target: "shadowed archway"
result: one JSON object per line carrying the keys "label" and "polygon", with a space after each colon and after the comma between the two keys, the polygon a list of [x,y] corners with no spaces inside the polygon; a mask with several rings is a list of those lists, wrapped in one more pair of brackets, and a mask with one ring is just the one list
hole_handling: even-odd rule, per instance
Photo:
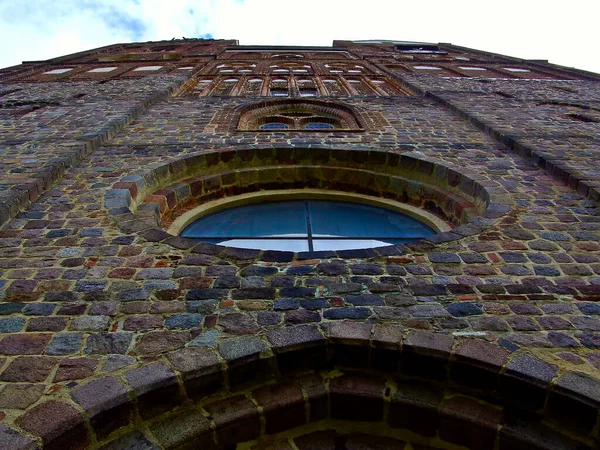
{"label": "shadowed archway", "polygon": [[[457,445],[473,449],[590,449],[598,446],[598,382],[581,373],[567,372],[524,353],[513,354],[494,343],[423,331],[409,331],[395,325],[341,322],[321,326],[305,325],[269,331],[265,337],[243,337],[222,341],[216,349],[203,347],[182,348],[139,367],[91,381],[71,390],[70,399],[53,400],[40,404],[16,420],[23,429],[42,438],[45,448],[70,448],[229,449],[247,441],[241,448],[272,448],[273,442],[308,442],[315,439],[347,444],[372,433],[374,442],[409,442],[434,448],[453,448]],[[47,420],[46,433],[39,432],[39,420]],[[372,448],[368,447],[306,447],[297,448]]]}

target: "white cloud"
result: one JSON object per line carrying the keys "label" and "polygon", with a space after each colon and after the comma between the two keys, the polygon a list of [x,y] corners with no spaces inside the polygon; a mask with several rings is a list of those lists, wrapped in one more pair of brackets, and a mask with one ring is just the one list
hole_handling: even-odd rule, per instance
{"label": "white cloud", "polygon": [[210,34],[216,38],[237,39],[243,44],[306,45],[330,45],[334,39],[386,39],[443,42],[524,58],[547,59],[554,63],[600,72],[600,61],[596,56],[597,29],[595,21],[600,12],[600,3],[596,0],[573,0],[566,7],[564,2],[548,0],[509,0],[493,3],[470,0],[455,1],[439,0],[402,1],[398,0],[372,0],[368,2],[345,0],[304,0],[300,2],[257,0],[93,0],[0,0],[0,40],[5,43],[0,60],[0,67],[17,64],[24,60],[45,59],[114,43],[192,37]]}

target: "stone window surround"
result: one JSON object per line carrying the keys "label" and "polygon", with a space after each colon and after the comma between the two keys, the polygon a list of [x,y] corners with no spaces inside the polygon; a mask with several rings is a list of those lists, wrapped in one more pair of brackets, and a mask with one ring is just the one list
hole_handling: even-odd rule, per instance
{"label": "stone window surround", "polygon": [[[160,241],[179,249],[187,249],[198,246],[212,248],[215,253],[222,253],[227,247],[197,242],[167,232],[169,225],[181,215],[201,204],[221,198],[232,197],[247,193],[281,189],[310,188],[357,193],[376,198],[386,198],[407,203],[441,214],[457,227],[450,231],[437,234],[413,245],[430,245],[425,242],[445,242],[458,240],[488,228],[495,220],[504,216],[510,210],[495,190],[481,185],[467,173],[463,174],[436,162],[423,160],[409,155],[375,154],[380,152],[368,152],[311,148],[305,149],[252,148],[212,154],[201,154],[155,167],[148,173],[128,176],[113,185],[105,197],[105,206],[122,231],[129,233],[139,233],[142,237]],[[401,244],[394,246],[360,250],[362,257],[374,257],[392,252],[407,253],[407,248]],[[356,169],[354,161],[373,165],[372,170]],[[381,173],[376,168],[381,164],[397,174]],[[344,258],[349,251],[330,252]],[[297,161],[294,165],[276,163],[289,160]],[[292,252],[272,251],[278,253],[287,254]]]}

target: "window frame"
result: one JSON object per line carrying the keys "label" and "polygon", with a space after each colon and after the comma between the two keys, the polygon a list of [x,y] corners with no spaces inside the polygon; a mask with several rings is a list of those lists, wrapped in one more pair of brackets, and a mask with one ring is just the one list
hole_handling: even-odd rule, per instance
{"label": "window frame", "polygon": [[[181,231],[181,237],[218,245],[247,247],[262,250],[282,250],[309,251],[372,248],[418,241],[434,235],[436,231],[424,223],[401,212],[382,207],[332,199],[318,199],[306,199],[266,201],[255,205],[264,207],[262,213],[270,217],[280,209],[287,211],[286,216],[292,217],[292,221],[275,222],[275,226],[265,224],[268,235],[262,235],[258,232],[245,229],[229,235],[219,235],[220,231],[226,223],[249,220],[254,225],[261,225],[255,222],[259,216],[252,209],[253,205],[241,205],[208,214],[198,218]],[[231,217],[220,217],[217,222],[210,225],[211,233],[185,235],[186,231],[204,219],[226,212],[232,213]],[[340,230],[335,223],[332,225],[335,230],[332,235],[330,222],[327,217],[329,213],[348,215],[352,218],[351,222],[359,226],[342,226]],[[370,233],[368,223],[379,223],[380,233]],[[200,229],[205,231],[206,223],[200,223]]]}
{"label": "window frame", "polygon": [[[180,236],[184,229],[197,220],[214,213],[240,206],[270,202],[293,200],[328,200],[361,204],[395,211],[406,215],[421,222],[434,230],[435,234],[450,231],[452,228],[448,223],[432,213],[412,205],[388,199],[370,196],[362,194],[314,189],[293,189],[287,190],[258,191],[219,199],[204,203],[178,217],[167,230],[171,235]],[[186,239],[195,239],[189,237]]]}

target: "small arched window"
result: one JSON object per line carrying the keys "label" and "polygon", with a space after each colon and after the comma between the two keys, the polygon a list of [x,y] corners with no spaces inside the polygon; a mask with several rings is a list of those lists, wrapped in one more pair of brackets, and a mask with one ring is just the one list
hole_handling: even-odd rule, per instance
{"label": "small arched window", "polygon": [[[262,103],[242,113],[238,126],[238,130],[248,131],[267,130],[320,131],[343,130],[353,130],[358,131],[362,129],[359,125],[354,115],[348,108],[338,105],[311,100],[289,100],[272,101],[266,104]],[[308,96],[314,95],[315,89],[311,85],[302,91]],[[282,89],[282,93],[287,94],[287,91]]]}

